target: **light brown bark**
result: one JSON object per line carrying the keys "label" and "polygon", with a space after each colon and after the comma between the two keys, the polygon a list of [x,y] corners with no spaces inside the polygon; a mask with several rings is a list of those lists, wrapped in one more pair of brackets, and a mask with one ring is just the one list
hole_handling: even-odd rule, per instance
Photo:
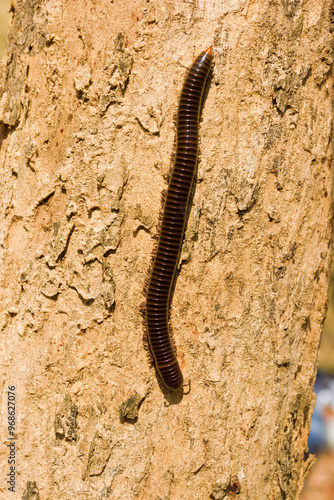
{"label": "light brown bark", "polygon": [[[328,0],[219,0],[178,1],[15,0],[3,71],[0,107],[2,130],[1,159],[1,338],[2,422],[6,422],[8,384],[15,384],[18,400],[16,498],[71,499],[290,499],[297,499],[312,458],[306,457],[319,343],[326,309],[330,256],[332,205],[331,186],[332,152],[331,148],[332,114],[333,8]],[[213,42],[215,68],[200,127],[201,156],[198,167],[197,186],[186,234],[172,308],[172,323],[184,378],[191,380],[191,390],[181,398],[163,393],[145,356],[139,307],[160,207],[160,194],[169,168],[174,132],[172,119],[185,73],[195,56]],[[5,427],[1,448],[1,478],[8,473]],[[6,494],[5,481],[0,482],[1,495]]]}

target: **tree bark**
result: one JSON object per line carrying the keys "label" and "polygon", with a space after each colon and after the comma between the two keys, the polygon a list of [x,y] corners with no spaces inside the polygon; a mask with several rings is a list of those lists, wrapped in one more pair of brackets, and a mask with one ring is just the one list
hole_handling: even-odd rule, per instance
{"label": "tree bark", "polygon": [[[2,339],[1,364],[3,423],[7,422],[8,386],[15,386],[16,498],[71,499],[290,499],[298,498],[313,457],[307,457],[307,440],[314,399],[313,389],[321,333],[326,310],[331,250],[332,193],[332,118],[333,6],[329,0],[200,0],[196,1],[46,0],[15,0],[2,70],[0,111],[1,125],[1,323]],[[145,357],[139,308],[159,213],[161,192],[165,187],[174,137],[173,117],[186,71],[193,59],[213,42],[214,70],[200,125],[200,154],[196,190],[185,236],[171,311],[171,319],[182,372],[191,385],[181,396],[163,391]],[[1,446],[1,478],[9,473],[6,425]],[[4,480],[0,491],[11,498]]]}

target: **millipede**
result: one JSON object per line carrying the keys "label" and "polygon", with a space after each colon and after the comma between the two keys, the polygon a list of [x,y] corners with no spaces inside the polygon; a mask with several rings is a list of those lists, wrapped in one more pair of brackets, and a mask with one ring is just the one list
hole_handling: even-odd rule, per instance
{"label": "millipede", "polygon": [[212,45],[197,57],[188,71],[183,86],[178,106],[176,121],[176,145],[174,159],[167,190],[164,192],[162,209],[159,219],[159,225],[157,245],[153,253],[144,288],[144,293],[146,300],[141,306],[145,329],[144,338],[144,343],[149,352],[149,356],[157,372],[163,383],[169,390],[177,391],[183,387],[183,376],[176,355],[176,349],[169,319],[171,295],[183,240],[190,196],[194,180],[198,154],[199,121],[203,95],[213,59]]}

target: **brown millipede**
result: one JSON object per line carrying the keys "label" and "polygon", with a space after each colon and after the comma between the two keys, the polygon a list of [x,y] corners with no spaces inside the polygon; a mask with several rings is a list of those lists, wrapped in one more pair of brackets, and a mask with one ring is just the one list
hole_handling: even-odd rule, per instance
{"label": "brown millipede", "polygon": [[178,361],[169,323],[169,317],[170,297],[181,249],[190,195],[195,174],[195,170],[198,157],[198,131],[202,97],[213,59],[211,46],[197,57],[187,73],[178,104],[175,158],[167,191],[163,197],[163,208],[160,225],[157,247],[153,255],[144,290],[146,301],[141,307],[146,331],[145,339],[156,369],[165,386],[172,390],[179,390],[183,384],[183,378]]}

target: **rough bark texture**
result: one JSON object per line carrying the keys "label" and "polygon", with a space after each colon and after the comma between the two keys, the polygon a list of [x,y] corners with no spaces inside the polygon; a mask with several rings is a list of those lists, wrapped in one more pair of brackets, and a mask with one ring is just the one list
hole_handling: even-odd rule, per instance
{"label": "rough bark texture", "polygon": [[[6,437],[7,385],[15,384],[18,398],[16,499],[72,499],[293,499],[298,498],[311,459],[306,457],[319,343],[326,309],[331,232],[332,26],[333,9],[329,0],[200,0],[196,1],[102,0],[15,0],[3,69],[0,108],[2,127],[1,164],[1,365],[3,425],[0,458],[2,479],[8,472]],[[196,191],[184,243],[172,310],[172,319],[180,363],[186,379],[191,379],[191,391],[180,398],[163,394],[145,356],[139,310],[142,289],[149,261],[174,135],[172,119],[185,72],[196,55],[213,43],[215,68],[201,123],[201,150]],[[0,494],[11,499],[2,480]]]}
{"label": "rough bark texture", "polygon": [[9,0],[2,0],[0,3],[0,58],[2,58],[5,53],[6,47],[6,38],[8,30],[8,24],[10,16],[9,9],[10,9],[11,1]]}

